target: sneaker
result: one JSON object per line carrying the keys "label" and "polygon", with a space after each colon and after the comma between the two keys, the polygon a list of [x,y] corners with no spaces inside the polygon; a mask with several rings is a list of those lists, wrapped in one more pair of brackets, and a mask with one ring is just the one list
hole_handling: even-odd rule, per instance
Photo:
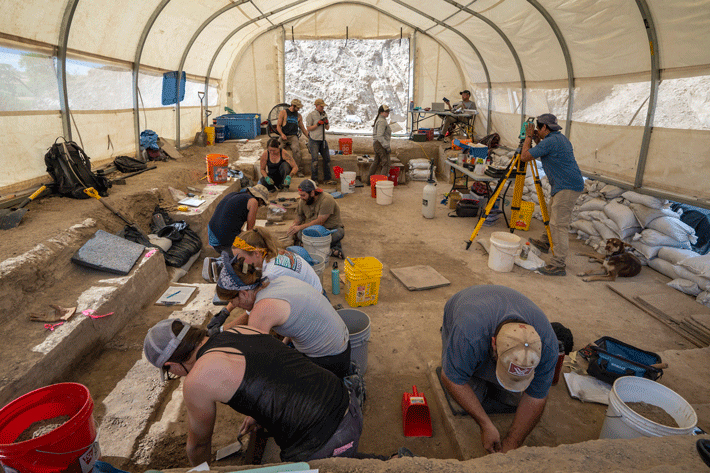
{"label": "sneaker", "polygon": [[203,262],[202,275],[203,279],[204,279],[209,282],[213,282],[212,265],[212,258],[208,257],[206,257]]}
{"label": "sneaker", "polygon": [[565,267],[553,266],[548,264],[544,267],[537,270],[542,274],[549,276],[566,276],[566,271]]}
{"label": "sneaker", "polygon": [[550,248],[549,244],[532,238],[527,239],[529,242],[543,253],[547,254],[548,253]]}

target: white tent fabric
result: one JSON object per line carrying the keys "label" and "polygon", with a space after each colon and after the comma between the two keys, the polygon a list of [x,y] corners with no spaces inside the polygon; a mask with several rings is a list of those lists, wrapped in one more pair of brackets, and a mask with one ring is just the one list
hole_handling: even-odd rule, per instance
{"label": "white tent fabric", "polygon": [[[138,133],[147,127],[186,146],[201,126],[196,92],[208,86],[210,108],[232,107],[237,112],[266,114],[284,98],[284,42],[292,39],[409,38],[413,68],[413,102],[425,105],[462,88],[472,89],[481,113],[476,123],[478,133],[499,132],[505,145],[515,147],[523,118],[551,111],[559,117],[574,146],[578,162],[585,173],[629,188],[710,207],[710,192],[702,179],[710,170],[710,113],[693,108],[693,98],[678,97],[676,102],[698,117],[697,124],[685,129],[666,117],[675,112],[664,81],[710,76],[710,34],[710,0],[481,0],[461,4],[453,0],[248,0],[96,0],[88,3],[77,0],[4,0],[0,28],[0,61],[8,77],[0,88],[0,125],[6,131],[0,139],[0,191],[26,188],[46,180],[43,154],[59,135],[80,141],[97,166],[117,155],[136,153]],[[589,104],[623,91],[623,85],[647,92],[645,100],[609,117],[587,114]],[[189,81],[185,101],[176,106],[156,104],[162,72],[185,71]]]}

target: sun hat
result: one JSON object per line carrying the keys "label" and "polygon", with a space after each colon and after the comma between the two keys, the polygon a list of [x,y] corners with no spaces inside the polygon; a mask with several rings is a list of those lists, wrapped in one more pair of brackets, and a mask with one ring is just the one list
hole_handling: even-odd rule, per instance
{"label": "sun hat", "polygon": [[264,185],[260,184],[255,185],[247,188],[251,195],[263,201],[266,206],[269,202],[268,199],[268,190]]}
{"label": "sun hat", "polygon": [[[149,330],[144,340],[144,353],[148,361],[154,366],[159,368],[161,380],[165,382],[165,373],[163,367],[173,354],[191,327],[191,325],[179,319],[166,319],[159,322]],[[180,322],[184,327],[176,337],[172,330],[172,326],[175,321]]]}
{"label": "sun hat", "polygon": [[543,124],[547,126],[551,131],[557,131],[561,130],[561,126],[558,124],[556,116],[550,113],[546,113],[541,115],[537,117],[538,124]]}
{"label": "sun hat", "polygon": [[315,103],[313,103],[317,106],[321,105],[323,106],[327,106],[325,102],[321,99],[316,99]]}
{"label": "sun hat", "polygon": [[302,108],[302,102],[298,99],[294,99],[291,101],[291,105],[296,107],[298,108]]}
{"label": "sun hat", "polygon": [[539,335],[532,326],[522,323],[514,322],[503,325],[496,337],[497,364],[496,369],[496,376],[502,387],[509,391],[516,392],[522,392],[529,386],[534,376],[535,367],[540,363],[542,343]]}

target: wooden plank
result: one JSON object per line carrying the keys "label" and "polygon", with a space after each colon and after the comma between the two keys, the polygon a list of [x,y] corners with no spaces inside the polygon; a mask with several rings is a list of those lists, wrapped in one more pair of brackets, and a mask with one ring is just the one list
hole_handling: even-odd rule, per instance
{"label": "wooden plank", "polygon": [[605,284],[608,288],[629,302],[653,317],[654,318],[665,325],[678,334],[698,347],[704,347],[704,345],[695,338],[679,328],[677,323],[675,323],[664,314],[660,313],[651,312],[644,307],[638,302],[624,294],[609,284]]}
{"label": "wooden plank", "polygon": [[175,159],[184,158],[178,150],[177,150],[172,142],[164,138],[159,138],[159,145],[168,156]]}
{"label": "wooden plank", "polygon": [[697,303],[695,298],[676,290],[669,291],[665,290],[652,293],[638,294],[638,296],[651,305],[660,310],[679,323],[689,314],[696,314],[705,313],[710,314],[710,309]]}
{"label": "wooden plank", "polygon": [[663,311],[650,304],[637,295],[633,298],[638,302],[640,307],[644,309],[648,314],[655,315],[659,318],[665,318],[668,322],[669,326],[677,328],[676,332],[680,334],[684,334],[685,338],[689,339],[699,346],[707,346],[693,331],[688,331],[680,322],[675,320]]}

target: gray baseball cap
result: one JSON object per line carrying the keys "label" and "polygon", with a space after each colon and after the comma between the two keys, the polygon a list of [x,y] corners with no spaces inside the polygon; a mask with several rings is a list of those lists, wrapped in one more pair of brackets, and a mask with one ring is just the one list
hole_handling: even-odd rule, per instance
{"label": "gray baseball cap", "polygon": [[546,113],[539,116],[537,118],[538,123],[546,125],[551,131],[559,131],[562,127],[558,124],[556,116],[550,113]]}
{"label": "gray baseball cap", "polygon": [[[179,319],[166,319],[159,322],[149,330],[144,340],[144,353],[148,361],[160,370],[161,381],[165,381],[165,375],[164,366],[176,350],[191,327],[191,325]],[[175,321],[182,323],[183,327],[177,336],[173,333],[172,326]]]}

